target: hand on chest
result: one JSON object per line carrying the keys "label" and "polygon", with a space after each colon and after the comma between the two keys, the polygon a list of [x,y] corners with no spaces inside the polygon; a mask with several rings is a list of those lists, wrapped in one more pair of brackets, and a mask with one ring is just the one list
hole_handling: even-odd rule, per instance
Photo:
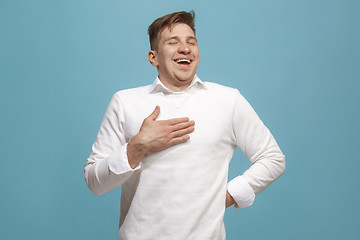
{"label": "hand on chest", "polygon": [[219,141],[223,141],[230,137],[232,130],[232,106],[220,99],[211,99],[200,96],[186,96],[175,95],[171,96],[149,98],[149,101],[127,105],[128,112],[125,108],[125,119],[123,129],[128,140],[134,137],[139,131],[143,121],[154,109],[156,105],[160,106],[160,114],[156,120],[165,120],[174,118],[185,117],[195,121],[195,131],[189,135],[191,144],[199,144],[216,145]]}

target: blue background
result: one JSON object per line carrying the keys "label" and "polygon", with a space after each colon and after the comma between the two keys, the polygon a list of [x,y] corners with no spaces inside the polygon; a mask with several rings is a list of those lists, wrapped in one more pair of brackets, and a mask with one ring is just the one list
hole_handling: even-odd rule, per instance
{"label": "blue background", "polygon": [[[89,154],[103,115],[112,95],[118,90],[150,84],[156,76],[156,70],[147,61],[148,44],[147,27],[155,18],[174,11],[195,9],[196,23],[201,58],[198,74],[201,79],[237,88],[245,96],[274,135],[287,158],[287,170],[281,178],[258,196],[253,206],[245,209],[227,209],[225,217],[228,240],[247,239],[357,239],[360,234],[359,156],[357,147],[359,143],[360,17],[360,1],[340,0],[268,1],[264,0],[230,1],[114,1],[76,0],[50,1],[0,0],[0,52],[1,160],[0,239],[118,239],[118,227],[120,189],[99,197],[92,194],[84,182],[83,167]],[[238,150],[231,161],[229,178],[233,178],[250,166],[246,158]]]}

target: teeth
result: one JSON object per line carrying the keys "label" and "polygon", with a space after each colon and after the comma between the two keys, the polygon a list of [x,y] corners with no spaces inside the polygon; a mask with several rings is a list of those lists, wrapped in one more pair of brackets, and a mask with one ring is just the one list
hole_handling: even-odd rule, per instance
{"label": "teeth", "polygon": [[175,61],[178,63],[190,63],[191,61],[187,59],[179,59]]}

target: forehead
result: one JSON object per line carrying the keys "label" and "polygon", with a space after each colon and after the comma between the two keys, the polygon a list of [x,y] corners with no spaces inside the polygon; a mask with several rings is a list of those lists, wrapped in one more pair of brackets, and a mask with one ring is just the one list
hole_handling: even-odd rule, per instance
{"label": "forehead", "polygon": [[164,28],[161,32],[160,31],[159,37],[161,40],[165,40],[169,38],[177,37],[182,38],[186,38],[190,37],[194,38],[195,37],[195,33],[194,32],[187,24],[181,23],[176,23]]}

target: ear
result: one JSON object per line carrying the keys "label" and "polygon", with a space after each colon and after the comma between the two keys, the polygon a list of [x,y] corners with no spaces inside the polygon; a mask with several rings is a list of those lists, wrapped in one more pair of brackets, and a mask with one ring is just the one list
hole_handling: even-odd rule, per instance
{"label": "ear", "polygon": [[158,64],[156,56],[156,51],[154,50],[150,50],[148,54],[148,59],[151,64],[156,67],[158,66]]}

